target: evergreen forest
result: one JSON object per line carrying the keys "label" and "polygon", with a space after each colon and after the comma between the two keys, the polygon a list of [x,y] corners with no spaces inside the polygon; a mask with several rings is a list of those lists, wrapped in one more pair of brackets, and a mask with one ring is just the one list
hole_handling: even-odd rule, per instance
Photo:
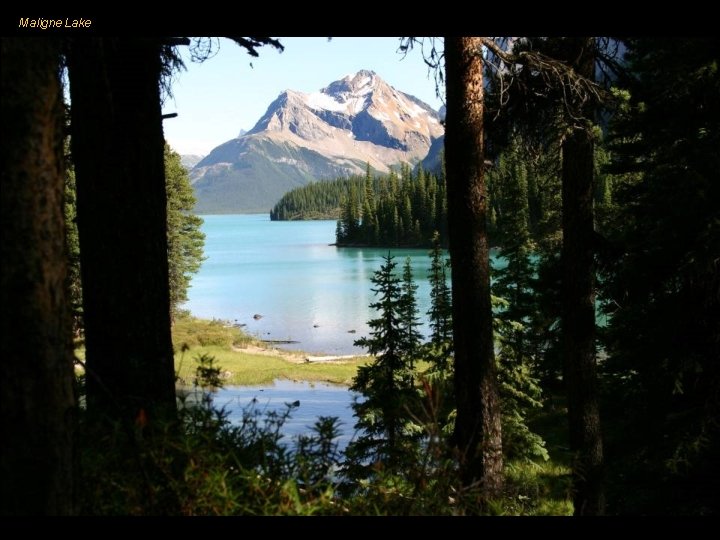
{"label": "evergreen forest", "polygon": [[[212,402],[213,391],[224,384],[222,363],[193,343],[210,343],[233,352],[251,339],[218,321],[199,323],[179,308],[203,259],[202,220],[193,213],[194,193],[178,156],[164,141],[162,105],[182,64],[178,50],[189,46],[196,60],[211,62],[215,38],[108,37],[60,33],[37,36],[19,35],[1,38],[0,257],[4,263],[0,285],[0,514],[8,516],[60,515],[512,515],[625,516],[718,515],[720,495],[720,39],[589,36],[400,38],[400,51],[423,56],[446,102],[444,155],[438,172],[403,164],[386,173],[318,181],[287,193],[272,211],[272,220],[337,219],[336,248],[369,246],[419,248],[429,253],[430,311],[419,313],[415,269],[389,252],[373,275],[370,332],[356,340],[369,356],[353,364],[351,389],[363,396],[353,404],[357,432],[344,453],[337,449],[338,419],[321,415],[308,432],[288,442],[281,433],[296,404],[279,413],[250,407],[236,420]],[[284,49],[278,37],[223,37],[261,63],[267,51]],[[420,316],[428,316],[430,335],[420,335]],[[502,263],[490,266],[491,248]]]}

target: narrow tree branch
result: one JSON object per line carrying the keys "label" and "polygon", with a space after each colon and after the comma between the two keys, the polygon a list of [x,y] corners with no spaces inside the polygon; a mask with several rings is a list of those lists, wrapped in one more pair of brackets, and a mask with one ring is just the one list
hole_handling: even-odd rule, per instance
{"label": "narrow tree branch", "polygon": [[252,37],[230,36],[222,36],[232,41],[245,48],[248,54],[253,57],[258,57],[259,55],[257,48],[266,45],[270,45],[281,52],[284,51],[284,47],[277,39],[269,37]]}

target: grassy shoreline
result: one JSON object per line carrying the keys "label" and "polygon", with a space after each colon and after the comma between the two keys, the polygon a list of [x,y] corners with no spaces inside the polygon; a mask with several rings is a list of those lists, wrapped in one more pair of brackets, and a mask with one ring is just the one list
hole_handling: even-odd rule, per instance
{"label": "grassy shoreline", "polygon": [[208,354],[215,357],[226,385],[248,386],[269,384],[278,379],[287,379],[296,381],[321,382],[349,386],[359,367],[369,361],[369,357],[362,357],[324,362],[305,362],[305,353],[297,351],[288,351],[272,348],[258,340],[247,335],[240,329],[224,321],[215,320],[211,321],[188,316],[177,318],[173,328],[173,342],[175,350],[175,365],[176,371],[181,380],[190,384],[197,364],[195,360],[199,355]]}
{"label": "grassy shoreline", "polygon": [[[277,378],[295,381],[320,382],[345,386],[349,386],[359,366],[372,360],[368,357],[324,362],[305,362],[306,352],[280,350],[249,336],[225,321],[210,321],[187,316],[178,319],[173,328],[173,339],[175,350],[175,365],[181,384],[192,384],[198,355],[207,354],[215,358],[226,386],[255,386],[272,384]],[[572,515],[573,510],[571,494],[569,452],[562,446],[567,437],[565,430],[565,409],[549,400],[543,411],[535,414],[534,422],[539,433],[546,438],[551,458],[547,462],[522,459],[511,459],[505,462],[506,487],[507,495],[490,504],[489,513],[495,515]]]}
{"label": "grassy shoreline", "polygon": [[[324,362],[306,362],[304,352],[279,350],[245,334],[225,321],[211,321],[184,316],[177,319],[173,327],[173,343],[175,350],[175,367],[181,383],[191,385],[197,364],[195,357],[204,354],[214,356],[227,386],[251,386],[272,384],[277,379],[325,383],[349,386],[359,366],[372,360],[368,357]],[[549,461],[520,459],[510,459],[505,462],[506,494],[494,501],[490,501],[487,513],[493,515],[567,516],[573,514],[570,474],[571,454],[565,446],[567,438],[566,413],[562,400],[550,397],[542,411],[535,412],[532,422],[534,429],[545,438],[550,456]],[[84,348],[78,348],[75,354],[84,359]]]}
{"label": "grassy shoreline", "polygon": [[195,358],[201,354],[208,354],[215,357],[226,385],[248,386],[269,384],[278,379],[287,379],[296,381],[321,382],[349,386],[359,366],[367,362],[369,358],[363,358],[334,362],[311,363],[290,361],[280,350],[275,354],[230,350],[216,346],[200,346],[175,354],[176,370],[182,381],[191,382],[196,365]]}

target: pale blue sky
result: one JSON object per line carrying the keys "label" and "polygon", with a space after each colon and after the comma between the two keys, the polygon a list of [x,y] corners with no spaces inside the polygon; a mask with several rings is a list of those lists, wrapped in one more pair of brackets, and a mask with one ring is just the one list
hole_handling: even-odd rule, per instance
{"label": "pale blue sky", "polygon": [[329,41],[324,37],[279,38],[286,50],[282,53],[268,47],[260,48],[260,58],[251,58],[241,47],[221,38],[219,53],[201,64],[190,62],[186,47],[181,47],[187,70],[176,75],[173,87],[173,98],[167,99],[163,106],[163,113],[177,112],[179,117],[164,121],[165,136],[173,148],[181,154],[207,154],[215,147],[237,136],[241,128],[247,130],[251,129],[273,100],[285,89],[313,92],[346,75],[364,69],[372,70],[397,89],[416,96],[438,110],[443,102],[435,96],[435,82],[424,63],[419,49],[411,51],[404,59],[401,53],[396,52],[399,44],[398,38],[362,37],[336,37]]}

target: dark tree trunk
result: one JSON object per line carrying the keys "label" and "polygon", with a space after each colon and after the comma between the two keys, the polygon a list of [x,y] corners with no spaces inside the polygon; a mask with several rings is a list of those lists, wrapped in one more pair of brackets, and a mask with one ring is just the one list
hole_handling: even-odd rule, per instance
{"label": "dark tree trunk", "polygon": [[[589,104],[583,112],[584,122],[574,127],[562,143],[562,221],[563,235],[562,258],[562,317],[565,384],[568,400],[568,411],[571,448],[574,454],[573,472],[575,493],[574,501],[575,515],[596,515],[604,513],[603,477],[603,453],[598,400],[595,347],[594,277],[595,273],[593,257],[593,141],[590,129],[594,110]],[[567,59],[579,75],[592,79],[594,71],[594,43],[592,38],[567,38]]]}
{"label": "dark tree trunk", "polygon": [[57,40],[49,38],[2,38],[1,77],[2,123],[0,213],[0,257],[3,265],[0,284],[0,332],[0,513],[7,515],[50,514],[72,514],[72,432],[74,403],[71,329],[65,282],[67,269],[63,209],[64,180],[63,171],[63,109],[59,70],[60,49]]}
{"label": "dark tree trunk", "polygon": [[461,472],[465,485],[480,480],[487,494],[495,493],[502,485],[502,454],[500,409],[494,353],[490,288],[489,248],[486,223],[488,208],[487,189],[484,178],[483,114],[483,77],[480,39],[471,37],[453,38],[447,37],[445,42],[447,105],[445,151],[448,201],[449,246],[452,263],[452,287],[455,366],[455,386],[457,405],[455,441],[462,455]]}
{"label": "dark tree trunk", "polygon": [[69,67],[72,105],[72,146],[76,169],[78,224],[80,244],[86,343],[88,409],[114,417],[154,413],[160,410],[172,411],[175,406],[173,356],[170,329],[166,203],[163,154],[164,147],[159,90],[161,66],[159,40],[127,38],[77,38],[72,42]]}

